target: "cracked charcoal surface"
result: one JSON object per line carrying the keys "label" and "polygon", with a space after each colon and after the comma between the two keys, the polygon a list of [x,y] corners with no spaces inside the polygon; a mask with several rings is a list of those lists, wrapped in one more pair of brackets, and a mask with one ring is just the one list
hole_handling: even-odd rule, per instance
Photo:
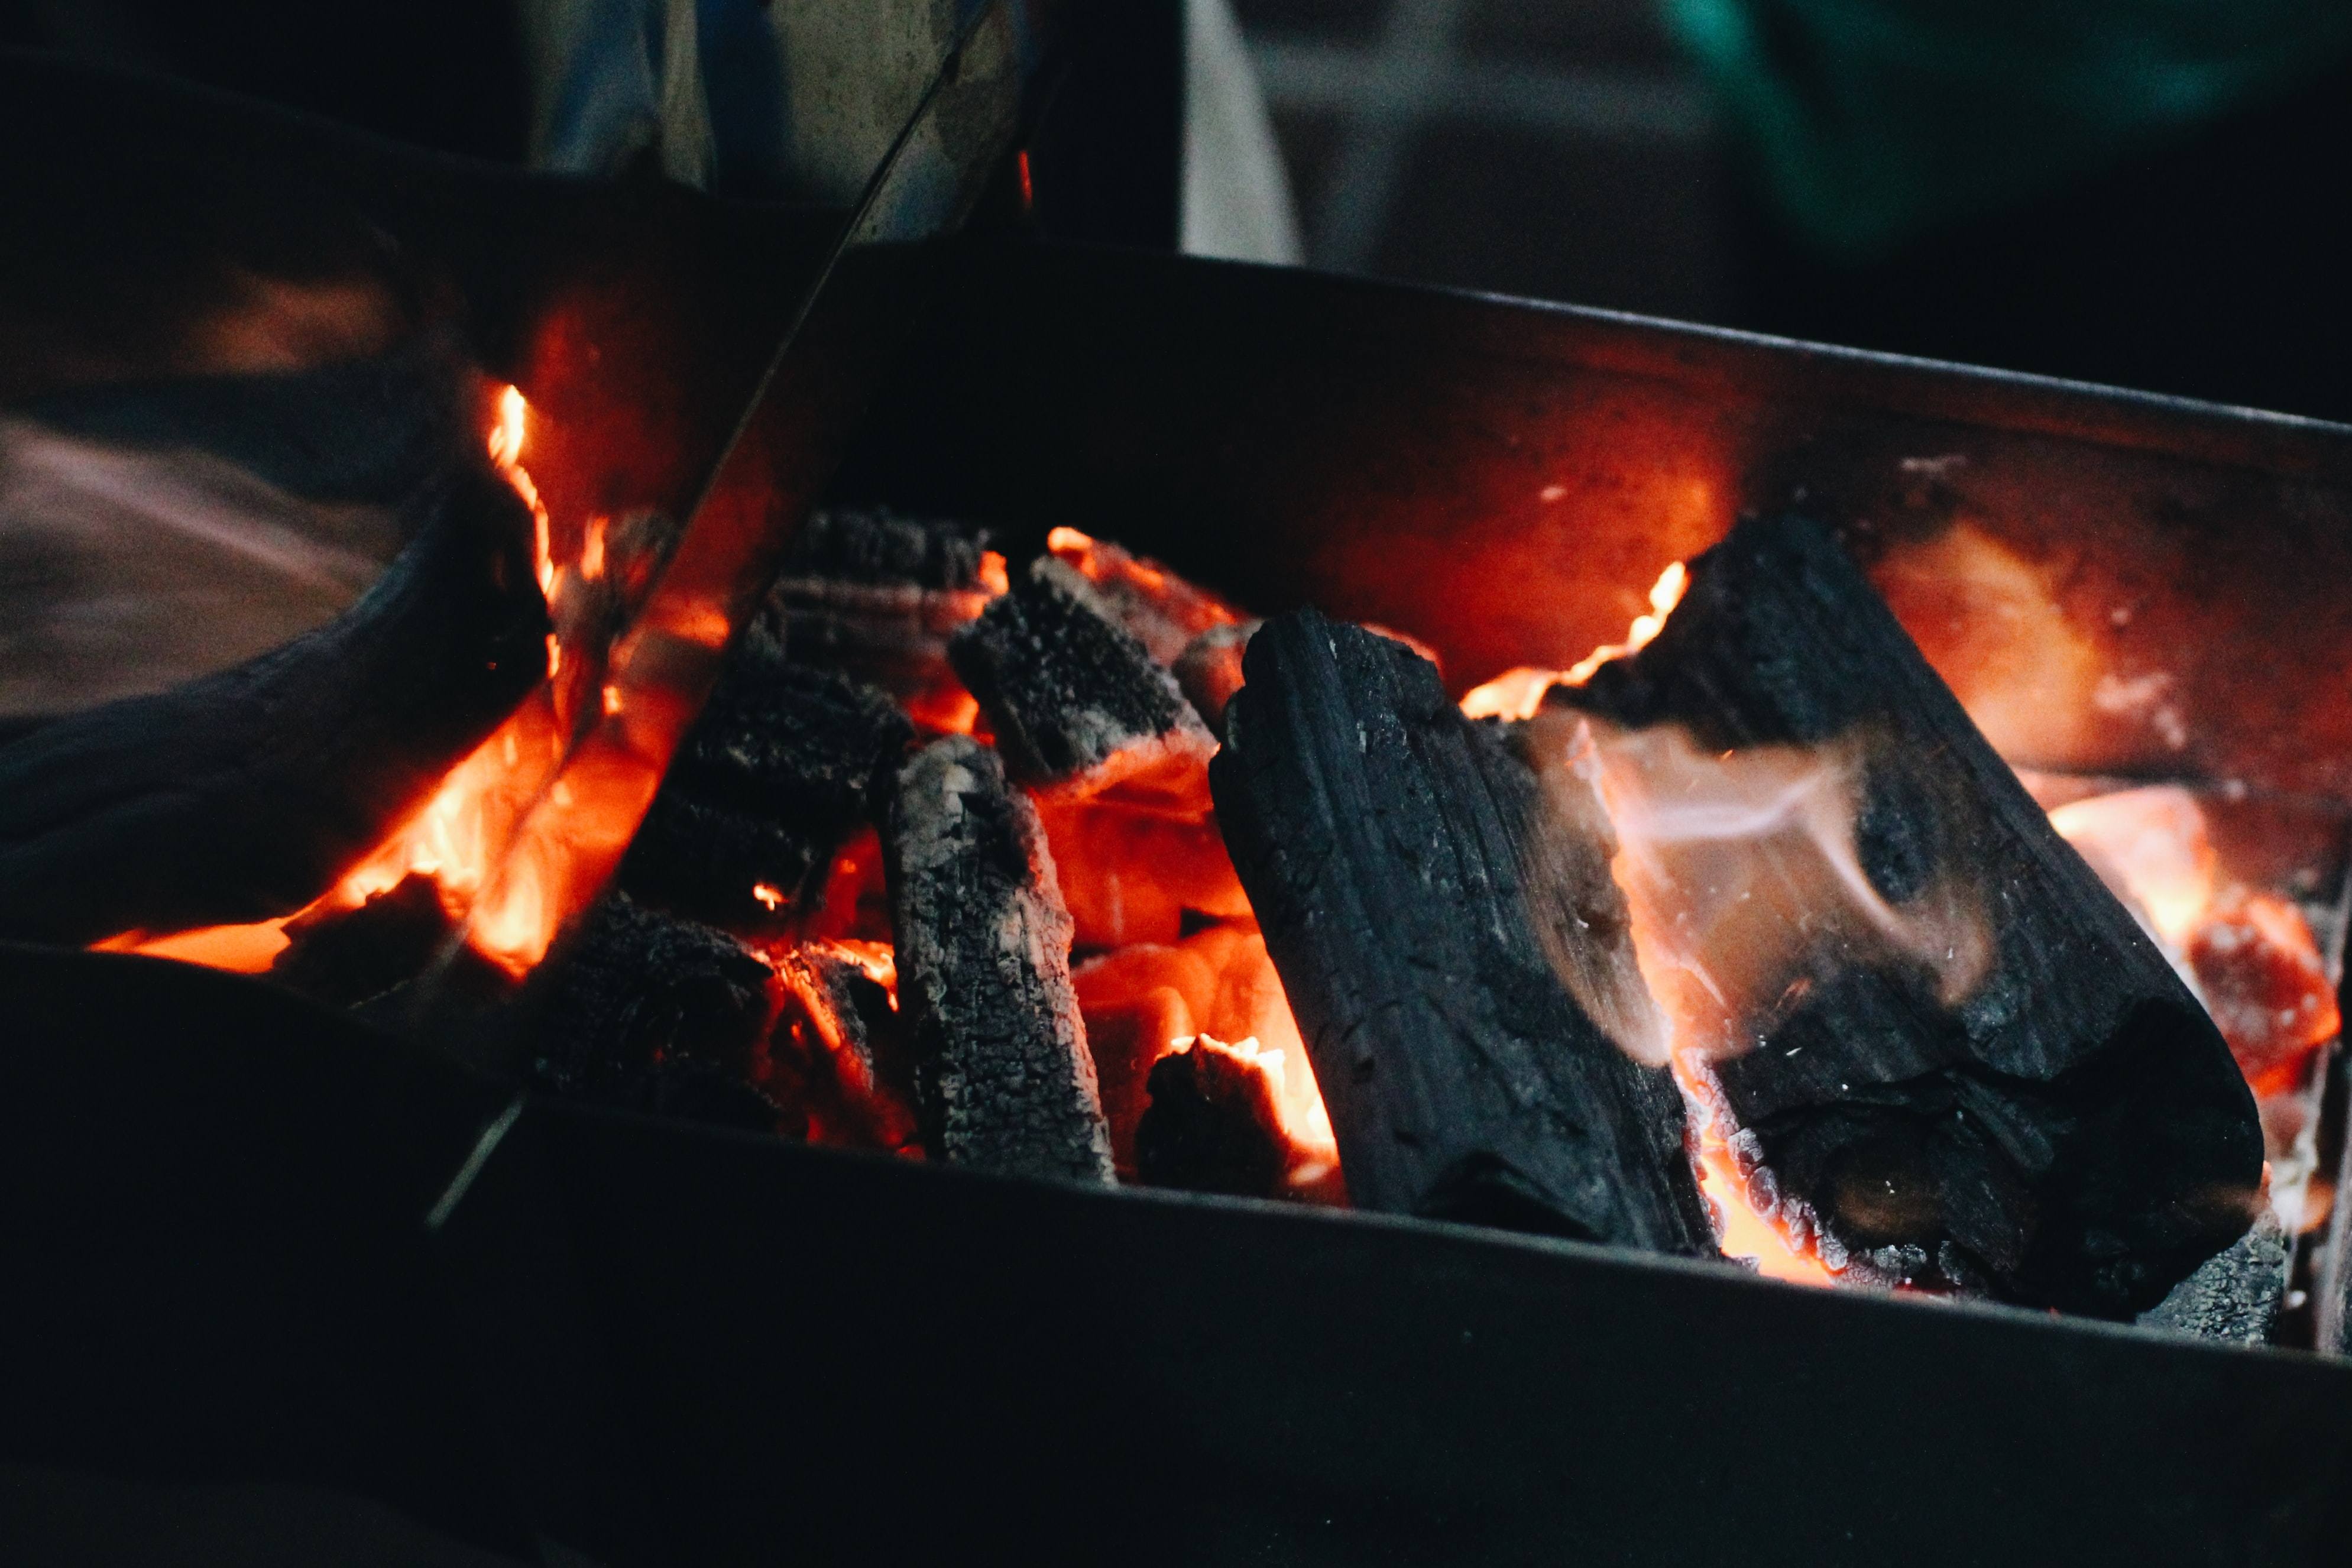
{"label": "cracked charcoal surface", "polygon": [[795,904],[819,888],[837,847],[855,828],[881,818],[895,768],[914,739],[912,725],[887,695],[840,675],[792,663],[770,644],[749,637],[674,763],[624,866],[623,883],[633,895],[698,917],[725,923],[759,922],[771,913],[751,893],[762,883]]}
{"label": "cracked charcoal surface", "polygon": [[949,643],[954,669],[984,708],[1011,772],[1025,784],[1057,784],[1108,775],[1141,759],[1141,748],[1207,756],[1214,742],[1169,672],[1154,661],[1143,645],[1105,614],[1085,580],[1062,562],[1041,557],[1014,586]]}
{"label": "cracked charcoal surface", "polygon": [[2267,1342],[2276,1323],[2288,1286],[2292,1262],[2292,1243],[2275,1215],[2266,1208],[2253,1227],[2237,1242],[2217,1253],[2179,1283],[2157,1306],[2138,1318],[2139,1324],[2220,1342],[2252,1345]]}
{"label": "cracked charcoal surface", "polygon": [[1067,966],[1072,928],[1033,806],[1009,782],[992,749],[961,736],[942,739],[918,752],[902,768],[886,841],[902,1013],[912,1021],[919,1094],[928,1145],[934,1159],[994,1173],[1108,1184],[1114,1179],[1108,1136]]}
{"label": "cracked charcoal surface", "polygon": [[935,591],[978,587],[982,552],[990,545],[987,532],[950,520],[909,518],[884,509],[835,508],[814,512],[797,536],[782,573],[787,578],[822,578],[867,584],[904,584]]}
{"label": "cracked charcoal surface", "polygon": [[593,910],[554,980],[531,1075],[553,1091],[601,1104],[756,1131],[798,1132],[793,1118],[751,1083],[770,1012],[768,966],[725,932],[640,906],[617,893]]}
{"label": "cracked charcoal surface", "polygon": [[1647,1008],[1645,995],[1621,992],[1609,977],[1633,974],[1620,899],[1591,873],[1606,861],[1600,844],[1553,844],[1548,836],[1577,830],[1545,805],[1543,786],[1499,731],[1473,725],[1447,698],[1436,668],[1399,642],[1304,611],[1268,621],[1244,654],[1247,682],[1227,706],[1226,743],[1209,768],[1219,819],[1292,1005],[1333,1121],[1351,1201],[1360,1207],[1493,1225],[1692,1256],[1716,1255],[1711,1227],[1684,1144],[1685,1109],[1667,1071],[1636,1065],[1595,1022],[1548,957],[1546,935],[1612,949],[1580,970],[1587,988],[1620,1008]]}

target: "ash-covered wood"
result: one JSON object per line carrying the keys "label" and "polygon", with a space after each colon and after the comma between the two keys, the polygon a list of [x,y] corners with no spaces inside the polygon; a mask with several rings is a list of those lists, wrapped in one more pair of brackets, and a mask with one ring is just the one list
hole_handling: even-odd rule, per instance
{"label": "ash-covered wood", "polygon": [[50,722],[0,749],[0,937],[81,945],[131,930],[157,932],[269,918],[306,906],[417,805],[546,673],[547,611],[531,573],[530,516],[510,487],[474,462],[452,472],[419,500],[428,512],[420,534],[348,613],[279,649],[214,676]]}
{"label": "ash-covered wood", "polygon": [[2146,1309],[2250,1224],[2262,1172],[2263,1142],[2252,1099],[2221,1037],[2149,939],[2054,830],[1826,529],[1798,518],[1743,521],[1722,544],[1695,559],[1684,600],[1642,652],[1602,667],[1583,689],[1555,688],[1551,698],[1633,729],[1677,724],[1707,753],[1762,747],[1845,748],[1855,773],[1852,836],[1862,873],[1897,919],[1933,894],[1969,909],[1983,962],[1956,999],[1928,958],[1821,951],[1764,1015],[1732,1021],[1758,1047],[1718,1065],[1724,1093],[1784,1194],[1803,1199],[1843,1250],[1918,1258],[2016,1300],[2119,1318]]}
{"label": "ash-covered wood", "polygon": [[746,638],[702,715],[681,746],[623,866],[622,885],[641,900],[720,924],[752,925],[795,911],[818,894],[836,847],[858,826],[880,821],[894,773],[914,738],[913,726],[887,695],[837,674],[792,662],[756,633]]}
{"label": "ash-covered wood", "polygon": [[1225,706],[1243,683],[1243,658],[1245,646],[1263,622],[1253,620],[1213,626],[1192,638],[1174,661],[1172,671],[1183,694],[1213,733],[1222,731]]}
{"label": "ash-covered wood", "polygon": [[[1497,731],[1473,726],[1446,697],[1434,667],[1401,644],[1307,610],[1269,621],[1247,648],[1244,686],[1227,709],[1226,745],[1210,766],[1219,817],[1305,1039],[1336,1131],[1350,1198],[1360,1207],[1496,1224],[1671,1253],[1713,1255],[1712,1229],[1685,1149],[1683,1104],[1667,1072],[1637,1065],[1578,1002],[1547,957],[1540,926],[1586,920],[1591,941],[1618,950],[1627,940],[1623,907],[1605,879],[1562,878],[1577,860],[1606,867],[1606,846],[1555,846],[1540,785]],[[1637,1016],[1643,997],[1612,996],[1611,1006]]]}
{"label": "ash-covered wood", "polygon": [[2253,1345],[2268,1342],[2276,1325],[2289,1285],[2293,1259],[2291,1241],[2274,1215],[2266,1208],[2255,1226],[2235,1242],[2210,1257],[2175,1287],[2156,1307],[2139,1315],[2140,1325],[2218,1342]]}
{"label": "ash-covered wood", "polygon": [[985,534],[948,521],[910,519],[878,510],[828,509],[809,519],[754,625],[797,661],[830,668],[882,688],[932,728],[956,728],[971,709],[946,660],[948,638],[976,617],[1003,583],[988,581],[992,568],[1001,571],[1001,559],[988,551]]}
{"label": "ash-covered wood", "polygon": [[1067,967],[1072,929],[1034,813],[991,748],[965,737],[946,737],[916,752],[900,773],[887,841],[901,1009],[911,1023],[926,1146],[933,1158],[997,1173],[1108,1184],[1112,1179],[1111,1155],[1093,1066]]}
{"label": "ash-covered wood", "polygon": [[1083,577],[1058,559],[1041,557],[1007,595],[996,600],[949,645],[953,667],[985,711],[1012,774],[1027,786],[1079,796],[1124,782],[1196,773],[1215,744],[1170,674],[1132,635],[1120,627]]}
{"label": "ash-covered wood", "polygon": [[1137,1163],[1141,1180],[1150,1185],[1238,1196],[1272,1197],[1279,1194],[1289,1152],[1271,1085],[1255,1060],[1222,1042],[1202,1037],[1155,1062],[1147,1079],[1148,1104],[1136,1130]]}
{"label": "ash-covered wood", "polygon": [[765,1076],[761,1049],[772,1016],[772,972],[760,957],[726,932],[641,906],[624,894],[614,894],[593,909],[548,980],[532,1075],[543,1087],[602,1104],[749,1130],[802,1135],[806,1121],[803,1107],[778,1105],[754,1083]]}
{"label": "ash-covered wood", "polygon": [[1056,529],[1049,538],[1049,550],[1092,586],[1099,607],[1139,642],[1157,663],[1173,667],[1188,646],[1212,629],[1239,622],[1240,614],[1218,596],[1192,584],[1160,562],[1136,556],[1116,542],[1094,539],[1069,529]]}

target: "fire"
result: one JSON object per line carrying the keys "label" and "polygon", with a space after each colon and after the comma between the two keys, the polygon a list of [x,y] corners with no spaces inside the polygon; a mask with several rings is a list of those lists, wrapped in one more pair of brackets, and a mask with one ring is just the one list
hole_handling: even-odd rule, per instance
{"label": "fire", "polygon": [[1464,713],[1474,719],[1498,717],[1522,721],[1532,718],[1540,709],[1544,695],[1553,685],[1582,686],[1602,665],[1640,651],[1655,637],[1687,588],[1687,571],[1680,561],[1667,566],[1648,592],[1649,612],[1633,619],[1623,642],[1601,646],[1564,671],[1526,667],[1513,668],[1466,693],[1460,703]]}
{"label": "fire", "polygon": [[[448,773],[430,799],[322,896],[291,917],[155,936],[128,931],[100,946],[171,957],[244,973],[265,972],[287,944],[285,927],[302,917],[357,908],[414,873],[433,880],[453,921],[473,913],[472,946],[518,976],[542,956],[553,932],[552,905],[541,878],[526,864],[492,907],[477,910],[499,850],[530,816],[538,791],[563,755],[565,733],[557,719],[551,687],[542,684],[485,741]],[[557,574],[550,554],[550,516],[521,461],[529,406],[519,388],[508,384],[497,395],[487,446],[493,462],[529,506],[533,515],[535,569],[543,592],[552,590]],[[562,789],[570,798],[549,803],[572,819],[591,818],[576,790]],[[562,648],[552,634],[548,638],[550,679],[561,667]],[[616,707],[617,691],[605,688],[606,711]]]}
{"label": "fire", "polygon": [[550,515],[521,460],[525,439],[528,405],[520,389],[509,384],[502,388],[495,401],[496,421],[488,437],[488,451],[493,462],[529,507],[534,521],[534,562],[537,579],[543,594],[552,593],[556,573],[551,555],[551,527]]}

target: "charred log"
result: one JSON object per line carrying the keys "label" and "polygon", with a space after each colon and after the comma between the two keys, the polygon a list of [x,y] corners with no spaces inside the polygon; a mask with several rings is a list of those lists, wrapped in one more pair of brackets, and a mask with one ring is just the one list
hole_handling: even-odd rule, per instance
{"label": "charred log", "polygon": [[1899,920],[1934,898],[1963,910],[1982,953],[1962,988],[1936,964],[1948,955],[1815,951],[1767,1009],[1728,1021],[1736,1040],[1763,1043],[1718,1065],[1720,1086],[1783,1194],[1803,1199],[1825,1230],[1825,1250],[1925,1261],[1960,1282],[1976,1274],[2010,1299],[2117,1318],[2151,1307],[2193,1268],[2247,1230],[2262,1173],[2263,1142],[2252,1100],[2222,1039],[2143,931],[2055,831],[1827,530],[1799,519],[1749,520],[1693,563],[1686,595],[1649,646],[1551,698],[1633,730],[1677,725],[1705,752],[1794,747],[1848,758],[1853,855],[1874,894]]}
{"label": "charred log", "polygon": [[1050,556],[1036,561],[1011,593],[996,600],[949,646],[952,664],[988,716],[1010,772],[1024,785],[1075,796],[1094,794],[1118,784],[1195,774],[1214,743],[1171,676],[1134,637],[1120,627],[1079,574]]}
{"label": "charred log", "polygon": [[415,542],[346,615],[262,658],[161,694],[119,701],[40,727],[0,750],[0,936],[85,944],[132,929],[156,932],[270,918],[307,905],[424,799],[546,673],[547,614],[531,572],[530,516],[505,481],[476,463],[449,475],[421,500],[430,516]]}
{"label": "charred log", "polygon": [[[1606,878],[1607,845],[1555,842],[1538,782],[1496,731],[1475,726],[1448,700],[1433,667],[1401,644],[1305,610],[1267,623],[1245,654],[1246,684],[1228,707],[1225,747],[1210,765],[1219,816],[1295,1012],[1334,1124],[1351,1200],[1362,1207],[1495,1224],[1672,1253],[1712,1255],[1712,1231],[1684,1145],[1682,1102],[1668,1073],[1636,1064],[1570,992],[1548,958],[1540,928],[1586,920],[1591,939],[1631,965],[1623,907]],[[1638,1016],[1646,999],[1635,994],[1612,996],[1609,1005]]]}
{"label": "charred log", "polygon": [[754,626],[796,661],[832,668],[887,690],[930,729],[954,729],[968,723],[971,705],[947,663],[947,641],[976,616],[1002,585],[1001,559],[987,550],[986,535],[949,521],[900,518],[886,511],[835,509],[815,513],[804,526]]}
{"label": "charred log", "polygon": [[1172,667],[1191,643],[1217,627],[1234,625],[1241,619],[1237,612],[1217,596],[1195,585],[1158,561],[1135,556],[1121,546],[1064,528],[1052,531],[1048,548],[1093,588],[1097,606],[1139,642],[1157,663]]}
{"label": "charred log", "polygon": [[1096,1078],[1067,966],[1071,928],[1034,809],[1009,783],[995,752],[966,737],[947,737],[919,751],[901,770],[887,843],[902,1010],[911,1021],[925,1144],[933,1158],[987,1171],[1106,1184],[1112,1179],[1111,1157]]}
{"label": "charred log", "polygon": [[792,663],[756,634],[746,641],[675,760],[623,866],[622,885],[639,900],[723,925],[751,925],[793,912],[820,893],[835,851],[855,829],[880,819],[894,773],[914,737],[913,726],[887,696],[839,675]]}
{"label": "charred log", "polygon": [[734,938],[715,929],[645,908],[616,893],[593,910],[549,981],[531,1077],[554,1092],[600,1104],[753,1131],[802,1135],[806,1123],[803,1107],[781,1106],[757,1085],[764,1074],[763,1041],[774,1013],[769,965]]}
{"label": "charred log", "polygon": [[2202,1263],[2137,1321],[2143,1326],[2219,1342],[2251,1345],[2268,1342],[2278,1321],[2289,1285],[2293,1263],[2293,1245],[2276,1217],[2266,1209],[2255,1226],[2241,1238]]}
{"label": "charred log", "polygon": [[1254,1060],[1219,1041],[1202,1037],[1155,1062],[1146,1081],[1149,1102],[1136,1131],[1137,1161],[1141,1180],[1147,1184],[1236,1196],[1272,1197],[1279,1194],[1289,1152],[1271,1084]]}

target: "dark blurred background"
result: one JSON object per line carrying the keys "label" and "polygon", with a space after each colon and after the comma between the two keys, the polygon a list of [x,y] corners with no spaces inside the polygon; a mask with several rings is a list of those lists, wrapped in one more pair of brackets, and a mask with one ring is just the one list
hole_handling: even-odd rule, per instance
{"label": "dark blurred background", "polygon": [[[2340,0],[1984,0],[1965,8],[1922,0],[1110,0],[1091,8],[1090,60],[1066,92],[1039,205],[1047,231],[1519,294],[2344,418],[2352,416],[2352,307],[2344,284],[2344,173],[2352,146],[2352,6]],[[475,155],[604,173],[656,153],[662,171],[731,195],[805,194],[807,128],[772,134],[812,74],[856,71],[856,49],[810,52],[808,0],[0,0],[0,42],[99,55],[337,115],[406,139]],[[681,16],[708,80],[700,153],[649,125],[664,73]],[[950,16],[963,0],[845,0],[833,31]],[[562,122],[562,103],[595,110]]]}

